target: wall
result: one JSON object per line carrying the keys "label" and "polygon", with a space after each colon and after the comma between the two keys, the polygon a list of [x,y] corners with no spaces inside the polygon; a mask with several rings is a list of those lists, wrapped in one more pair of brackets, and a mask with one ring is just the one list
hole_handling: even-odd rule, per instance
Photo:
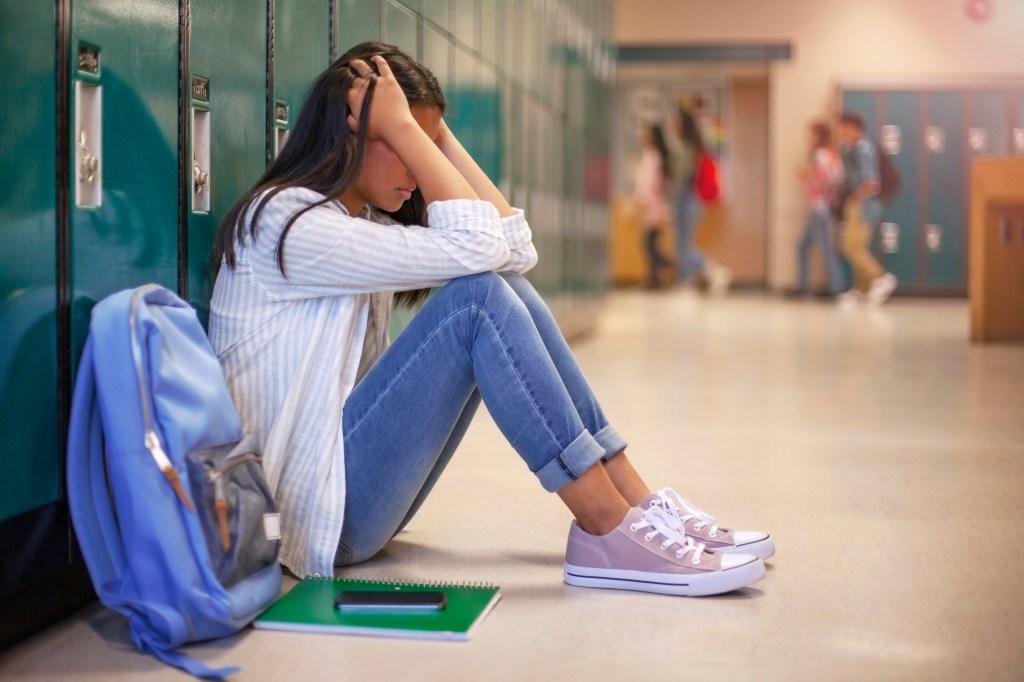
{"label": "wall", "polygon": [[655,44],[789,41],[793,47],[793,59],[773,64],[770,69],[770,119],[771,163],[769,177],[769,283],[776,287],[790,286],[795,278],[795,241],[804,210],[803,196],[792,177],[805,152],[807,122],[826,115],[834,111],[838,82],[924,83],[1024,77],[1024,44],[1018,33],[1024,22],[1024,1],[993,0],[994,9],[988,21],[974,22],[965,15],[963,0],[788,0],[784,3],[749,0],[710,3],[693,0],[615,0],[615,37],[619,44]]}

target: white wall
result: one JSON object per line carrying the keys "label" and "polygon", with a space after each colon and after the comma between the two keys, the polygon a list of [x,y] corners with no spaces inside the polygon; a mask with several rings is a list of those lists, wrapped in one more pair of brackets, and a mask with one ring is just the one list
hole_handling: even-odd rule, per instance
{"label": "white wall", "polygon": [[968,18],[963,0],[685,0],[615,0],[615,36],[619,44],[655,44],[789,41],[793,47],[793,59],[775,64],[770,69],[771,158],[769,180],[769,283],[777,288],[791,285],[795,277],[795,242],[804,211],[803,195],[793,179],[793,171],[805,154],[807,122],[835,112],[837,85],[840,81],[899,82],[970,81],[980,79],[1024,78],[1024,0],[992,0],[993,10],[988,20],[979,23]]}

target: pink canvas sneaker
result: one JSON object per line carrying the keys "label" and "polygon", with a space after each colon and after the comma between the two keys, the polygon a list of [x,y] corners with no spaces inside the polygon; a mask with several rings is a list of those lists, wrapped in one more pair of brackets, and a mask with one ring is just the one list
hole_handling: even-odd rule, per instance
{"label": "pink canvas sneaker", "polygon": [[716,523],[716,519],[693,505],[671,488],[664,488],[646,497],[640,505],[641,509],[660,508],[664,510],[678,522],[677,529],[695,541],[702,543],[709,549],[717,552],[750,554],[764,560],[772,557],[775,553],[774,541],[769,534],[759,531],[738,531],[719,527]]}
{"label": "pink canvas sneaker", "polygon": [[564,580],[567,584],[578,586],[641,591],[680,596],[700,596],[724,593],[750,585],[765,577],[764,563],[753,555],[712,553],[672,528],[679,523],[662,507],[649,507],[643,510],[632,507],[617,528],[605,535],[591,535],[582,530],[575,521],[571,525],[567,544]]}

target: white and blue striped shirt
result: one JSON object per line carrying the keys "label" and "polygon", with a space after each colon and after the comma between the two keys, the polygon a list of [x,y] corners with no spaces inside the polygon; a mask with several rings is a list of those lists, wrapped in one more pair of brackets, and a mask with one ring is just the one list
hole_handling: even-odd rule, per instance
{"label": "white and blue striped shirt", "polygon": [[352,218],[341,203],[333,200],[306,212],[295,222],[284,241],[285,276],[277,265],[277,242],[290,215],[324,197],[310,190],[295,188],[281,191],[267,204],[258,222],[255,239],[236,245],[237,267],[220,266],[212,299],[209,334],[246,431],[259,437],[267,479],[281,514],[282,534],[281,562],[298,576],[318,573],[330,576],[343,522],[345,487],[342,415],[345,402],[355,383],[365,347],[375,362],[388,343],[384,332],[375,343],[365,342],[368,326],[386,331],[393,292],[440,285],[453,278],[488,271],[527,271],[538,260],[531,233],[521,210],[503,220],[489,202],[461,200],[434,202],[428,206],[429,227],[395,225],[385,217],[369,211]]}

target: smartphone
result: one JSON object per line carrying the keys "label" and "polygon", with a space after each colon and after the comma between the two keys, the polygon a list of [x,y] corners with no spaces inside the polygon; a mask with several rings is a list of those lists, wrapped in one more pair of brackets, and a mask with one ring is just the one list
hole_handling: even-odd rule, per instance
{"label": "smartphone", "polygon": [[335,608],[343,611],[384,612],[412,611],[416,612],[445,610],[447,599],[445,593],[440,591],[396,591],[342,591],[335,599]]}

